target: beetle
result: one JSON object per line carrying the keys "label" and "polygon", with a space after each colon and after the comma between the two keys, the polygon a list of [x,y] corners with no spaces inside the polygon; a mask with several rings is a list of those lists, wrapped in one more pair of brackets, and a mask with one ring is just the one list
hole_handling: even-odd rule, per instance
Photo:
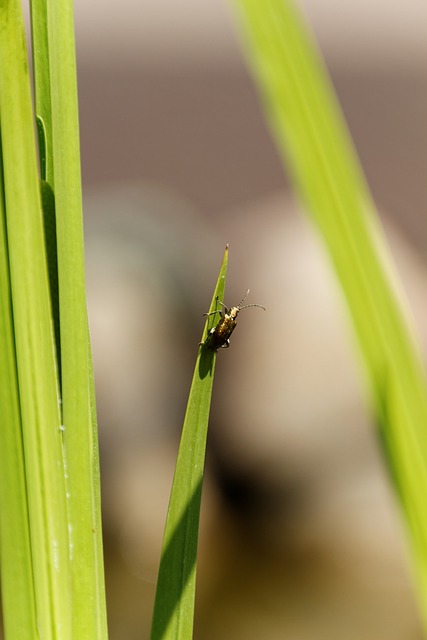
{"label": "beetle", "polygon": [[229,339],[237,324],[236,318],[242,309],[250,307],[259,307],[266,311],[265,307],[259,304],[254,304],[242,305],[250,292],[249,288],[239,305],[228,308],[217,296],[217,301],[223,308],[203,315],[208,316],[220,313],[221,317],[218,322],[209,332],[205,341],[201,344],[216,352],[217,352],[219,348],[228,348],[230,345]]}

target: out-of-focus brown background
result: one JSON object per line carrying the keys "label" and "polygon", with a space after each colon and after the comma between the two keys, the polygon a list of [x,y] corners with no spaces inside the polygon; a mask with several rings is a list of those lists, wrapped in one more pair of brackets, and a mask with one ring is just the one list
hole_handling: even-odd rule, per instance
{"label": "out-of-focus brown background", "polygon": [[[117,4],[76,0],[76,18],[89,303],[97,389],[101,452],[107,591],[111,640],[148,639],[162,533],[185,403],[204,319],[226,242],[231,246],[226,302],[235,305],[250,286],[250,301],[268,308],[243,310],[230,350],[219,353],[209,436],[200,543],[195,639],[200,640],[320,640],[420,640],[421,634],[403,525],[383,467],[369,410],[363,376],[343,302],[317,238],[295,203],[262,116],[258,99],[241,57],[231,4],[201,0],[124,0]],[[392,247],[424,353],[427,349],[425,243],[427,94],[425,29],[427,9],[423,1],[305,0],[304,9],[321,46]]]}

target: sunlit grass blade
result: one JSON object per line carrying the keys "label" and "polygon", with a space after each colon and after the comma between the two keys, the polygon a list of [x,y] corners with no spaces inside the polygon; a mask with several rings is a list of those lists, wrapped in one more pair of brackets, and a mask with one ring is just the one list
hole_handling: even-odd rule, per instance
{"label": "sunlit grass blade", "polygon": [[[44,188],[52,196],[48,198],[49,208],[45,213],[49,219],[55,218],[53,230],[56,234],[59,306],[57,318],[62,406],[62,417],[64,429],[64,452],[67,468],[68,509],[71,535],[70,546],[72,575],[73,637],[101,638],[107,636],[103,562],[96,413],[92,377],[92,361],[86,307],[78,113],[73,7],[72,0],[32,0],[31,7],[35,77],[36,109],[40,141],[42,179],[46,181]],[[54,315],[55,319],[55,292],[53,291]]]}
{"label": "sunlit grass blade", "polygon": [[387,458],[406,515],[415,554],[414,564],[418,575],[424,619],[427,623],[427,418],[427,400],[425,375],[396,292],[398,287],[390,263],[372,202],[330,83],[314,44],[291,0],[236,0],[243,23],[250,63],[262,94],[272,130],[279,149],[289,166],[306,207],[322,236],[346,297],[362,355],[365,361],[371,396]]}
{"label": "sunlit grass blade", "polygon": [[[68,599],[70,578],[68,530],[56,368],[38,176],[30,86],[21,7],[18,0],[6,0],[0,4],[0,102],[5,224],[2,228],[8,241],[3,253],[2,278],[2,338],[8,363],[10,388],[3,387],[2,422],[2,440],[12,458],[0,466],[2,477],[1,505],[2,537],[9,512],[14,522],[23,526],[23,530],[16,534],[19,545],[15,552],[10,533],[2,542],[2,554],[10,554],[9,560],[2,559],[2,586],[4,594],[6,629],[15,629],[11,616],[28,617],[21,627],[32,627],[37,616],[37,633],[15,637],[71,638],[70,612]],[[23,485],[22,453],[19,442],[21,438],[25,460],[25,491]],[[8,497],[4,483],[13,482]],[[23,501],[20,505],[10,506],[13,498]],[[25,586],[31,572],[33,587]],[[23,595],[17,589],[17,585],[23,585]],[[10,288],[7,282],[7,258]],[[15,474],[11,466],[14,460],[16,464]],[[0,455],[5,457],[8,452],[1,450]],[[13,317],[13,329],[9,324]]]}
{"label": "sunlit grass blade", "polygon": [[[170,639],[188,640],[192,638],[195,594],[198,530],[208,424],[216,357],[216,353],[205,347],[201,347],[198,353],[186,411],[166,522],[157,586],[151,634],[151,640]],[[227,246],[209,311],[218,309],[217,298],[223,301],[228,258],[228,248]],[[207,318],[202,338],[202,343],[206,338],[208,330],[218,321],[218,316],[212,315]]]}
{"label": "sunlit grass blade", "polygon": [[[6,638],[19,638],[36,637],[37,632],[34,585],[30,547],[30,536],[20,412],[19,401],[19,393],[10,286],[10,281],[3,186],[3,170],[0,151],[0,316],[0,406],[1,425],[0,436],[1,465],[0,470],[0,545],[3,619]],[[22,610],[26,610],[26,615],[22,617]],[[19,600],[15,594],[20,593]]]}

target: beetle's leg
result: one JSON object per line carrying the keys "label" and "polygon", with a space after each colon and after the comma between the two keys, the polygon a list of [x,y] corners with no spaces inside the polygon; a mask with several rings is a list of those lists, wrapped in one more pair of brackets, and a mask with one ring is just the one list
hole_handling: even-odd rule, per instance
{"label": "beetle's leg", "polygon": [[208,343],[211,336],[215,331],[215,327],[214,327],[208,331],[206,338],[204,342],[200,342],[199,345],[200,346],[204,345],[208,346]]}
{"label": "beetle's leg", "polygon": [[224,307],[225,310],[228,314],[229,310],[223,302],[219,300],[218,296],[217,298],[217,302],[219,302],[219,304],[223,307]]}
{"label": "beetle's leg", "polygon": [[221,310],[214,310],[216,311],[205,313],[204,312],[203,316],[208,316],[213,315],[217,313],[220,313],[221,315]]}
{"label": "beetle's leg", "polygon": [[221,348],[229,348],[230,346],[230,342],[228,338],[225,343],[226,344],[221,345]]}
{"label": "beetle's leg", "polygon": [[205,347],[216,353],[217,353],[218,350],[217,349],[213,349],[209,344],[208,340],[209,336],[209,333],[208,336],[205,342],[201,342],[199,343],[199,347]]}

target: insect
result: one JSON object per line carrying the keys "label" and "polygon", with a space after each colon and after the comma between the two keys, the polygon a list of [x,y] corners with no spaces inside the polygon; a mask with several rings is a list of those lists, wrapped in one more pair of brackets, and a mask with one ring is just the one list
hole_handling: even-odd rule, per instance
{"label": "insect", "polygon": [[229,339],[237,324],[236,318],[242,309],[250,307],[259,307],[266,310],[262,305],[256,304],[250,304],[242,306],[249,293],[249,289],[239,304],[228,309],[226,305],[217,298],[217,300],[223,308],[209,313],[203,314],[206,316],[213,315],[217,313],[222,314],[217,324],[210,330],[204,343],[200,343],[206,346],[213,351],[217,352],[219,348],[228,348],[230,345]]}

